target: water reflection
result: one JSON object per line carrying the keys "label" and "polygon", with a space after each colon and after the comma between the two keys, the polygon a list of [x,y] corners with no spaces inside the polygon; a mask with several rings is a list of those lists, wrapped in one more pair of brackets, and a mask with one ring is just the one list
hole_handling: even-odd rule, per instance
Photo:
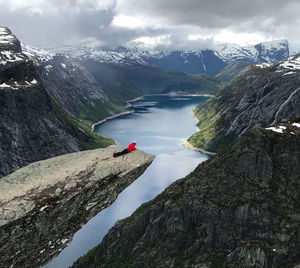
{"label": "water reflection", "polygon": [[197,104],[204,101],[205,97],[187,97],[183,98],[160,96],[151,96],[133,103],[134,113],[117,118],[95,127],[95,131],[111,137],[125,146],[133,140],[137,140],[137,147],[145,151],[156,155],[156,158],[143,175],[120,194],[115,202],[109,207],[101,212],[93,218],[80,230],[75,234],[70,245],[48,264],[43,267],[50,268],[60,268],[69,267],[77,259],[99,243],[110,228],[114,225],[117,220],[130,216],[141,204],[152,199],[169,185],[177,179],[185,176],[189,173],[201,162],[207,159],[207,155],[197,152],[185,149],[181,145],[184,139],[191,135],[195,130],[195,121],[191,115],[193,107]]}

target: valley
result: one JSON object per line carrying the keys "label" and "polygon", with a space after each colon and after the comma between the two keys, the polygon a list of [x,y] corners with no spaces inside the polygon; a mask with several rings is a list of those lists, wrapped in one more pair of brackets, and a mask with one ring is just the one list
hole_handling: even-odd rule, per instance
{"label": "valley", "polygon": [[[300,105],[299,54],[291,55],[288,41],[282,40],[259,43],[242,47],[235,44],[217,43],[203,48],[187,50],[173,49],[148,49],[139,45],[108,47],[65,46],[43,49],[24,44],[6,27],[0,26],[0,174],[1,246],[0,266],[7,267],[138,267],[294,267],[300,266],[299,221],[300,169]],[[129,143],[136,139],[138,150],[116,159],[111,155]],[[189,150],[183,147],[183,143],[197,150]]]}

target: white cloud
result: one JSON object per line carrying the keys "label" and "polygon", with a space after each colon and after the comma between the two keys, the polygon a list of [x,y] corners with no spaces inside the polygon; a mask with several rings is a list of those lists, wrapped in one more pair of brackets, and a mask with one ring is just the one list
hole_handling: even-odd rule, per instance
{"label": "white cloud", "polygon": [[145,47],[154,48],[158,46],[170,46],[172,43],[170,34],[166,35],[162,35],[150,37],[152,36],[143,36],[136,39],[131,42],[132,45],[137,46],[141,45],[141,46]]}
{"label": "white cloud", "polygon": [[37,15],[42,17],[44,15],[43,11],[39,8],[33,7],[29,7],[31,8],[28,8],[26,12],[27,12],[29,16],[35,16]]}
{"label": "white cloud", "polygon": [[139,18],[137,17],[122,15],[118,15],[114,17],[112,23],[110,24],[114,27],[125,28],[133,30],[134,29],[138,29],[145,28],[145,22]]}

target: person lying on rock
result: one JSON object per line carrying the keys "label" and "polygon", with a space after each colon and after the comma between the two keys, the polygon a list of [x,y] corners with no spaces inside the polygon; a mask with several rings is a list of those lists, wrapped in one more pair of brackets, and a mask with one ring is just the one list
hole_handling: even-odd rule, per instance
{"label": "person lying on rock", "polygon": [[115,153],[117,152],[115,152],[113,155],[113,157],[118,157],[118,156],[126,154],[132,151],[136,150],[135,145],[136,145],[136,141],[133,141],[127,148],[120,152]]}

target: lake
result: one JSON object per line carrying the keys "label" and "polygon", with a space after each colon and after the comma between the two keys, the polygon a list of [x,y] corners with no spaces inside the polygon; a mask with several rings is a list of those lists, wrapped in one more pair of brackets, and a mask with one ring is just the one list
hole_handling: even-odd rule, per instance
{"label": "lake", "polygon": [[192,110],[196,105],[205,101],[208,97],[198,96],[148,96],[133,103],[132,106],[133,113],[124,115],[95,126],[94,131],[110,137],[125,147],[134,140],[138,141],[136,147],[148,153],[154,154],[156,158],[141,177],[123,191],[112,205],[101,212],[93,218],[75,234],[71,243],[53,260],[43,267],[52,268],[63,268],[68,267],[81,256],[98,244],[99,244],[104,236],[117,220],[127,217],[133,213],[141,204],[152,199],[174,181],[187,175],[200,163],[209,158],[208,155],[196,151],[185,149],[182,145],[184,140],[194,133],[196,130],[195,126],[196,122],[192,115]]}

